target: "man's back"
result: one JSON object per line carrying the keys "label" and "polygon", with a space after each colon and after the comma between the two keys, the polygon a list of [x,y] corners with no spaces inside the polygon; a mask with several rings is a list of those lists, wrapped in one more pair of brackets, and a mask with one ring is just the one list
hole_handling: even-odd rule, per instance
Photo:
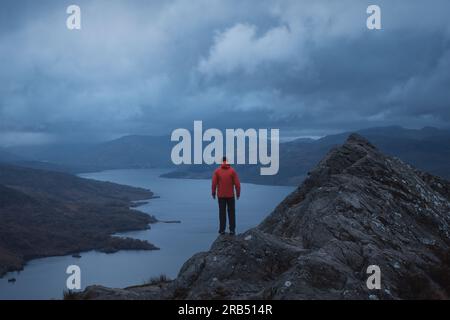
{"label": "man's back", "polygon": [[234,189],[236,189],[236,195],[239,199],[240,195],[240,183],[239,178],[235,170],[227,163],[223,163],[219,168],[215,170],[213,177],[212,186],[212,192],[215,196],[217,189],[217,196],[220,198],[231,198],[235,196]]}

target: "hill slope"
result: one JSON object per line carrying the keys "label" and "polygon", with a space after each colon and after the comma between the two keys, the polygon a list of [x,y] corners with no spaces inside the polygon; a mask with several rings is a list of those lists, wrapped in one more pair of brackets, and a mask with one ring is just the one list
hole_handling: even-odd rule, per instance
{"label": "hill slope", "polygon": [[[301,186],[284,200],[260,225],[236,237],[222,236],[216,240],[209,251],[196,254],[184,264],[178,276],[174,281],[148,286],[118,290],[93,286],[77,297],[95,299],[137,298],[160,299],[328,299],[449,299],[450,293],[450,183],[446,181],[415,169],[399,160],[384,155],[361,136],[355,134],[350,136],[344,145],[329,152],[315,168]],[[366,285],[368,265],[378,265],[382,273],[382,290],[369,290]]]}
{"label": "hill slope", "polygon": [[110,235],[121,231],[146,229],[155,219],[143,213],[129,209],[132,200],[150,199],[154,194],[148,190],[84,179],[67,174],[6,165],[0,165],[0,276],[9,271],[21,269],[26,261],[39,257],[61,255],[94,249],[106,252],[112,252],[122,249],[156,249],[150,243],[138,240],[113,237]]}

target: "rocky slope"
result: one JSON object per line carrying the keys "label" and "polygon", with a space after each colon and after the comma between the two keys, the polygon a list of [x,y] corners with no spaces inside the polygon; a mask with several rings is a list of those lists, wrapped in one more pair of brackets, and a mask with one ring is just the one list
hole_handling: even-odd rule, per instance
{"label": "rocky slope", "polygon": [[[302,185],[290,195],[257,227],[235,237],[224,236],[217,239],[209,251],[196,254],[184,264],[177,278],[173,281],[119,290],[94,286],[88,288],[76,298],[95,299],[272,299],[448,299],[450,295],[450,183],[444,180],[419,171],[397,159],[385,156],[360,135],[352,134],[343,146],[331,150],[309,175]],[[368,277],[366,272],[369,265],[378,265],[381,270],[381,290],[369,290],[365,284]]]}

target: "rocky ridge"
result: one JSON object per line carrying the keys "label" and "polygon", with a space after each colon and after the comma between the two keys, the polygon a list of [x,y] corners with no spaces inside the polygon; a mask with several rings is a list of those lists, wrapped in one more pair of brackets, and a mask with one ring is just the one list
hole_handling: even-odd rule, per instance
{"label": "rocky ridge", "polygon": [[[343,146],[332,149],[320,162],[300,187],[291,194],[258,226],[235,237],[223,236],[216,240],[209,251],[196,254],[184,264],[175,280],[156,283],[124,289],[113,289],[96,286],[89,287],[75,297],[86,299],[449,299],[450,292],[450,182],[417,170],[398,159],[386,156],[379,151],[367,140],[356,134],[351,134]],[[369,290],[366,285],[368,265],[380,266],[382,283],[381,290]]]}

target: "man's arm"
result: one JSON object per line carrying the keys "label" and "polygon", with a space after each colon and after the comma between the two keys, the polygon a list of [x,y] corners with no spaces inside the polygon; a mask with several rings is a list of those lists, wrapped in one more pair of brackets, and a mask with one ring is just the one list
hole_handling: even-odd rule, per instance
{"label": "man's arm", "polygon": [[240,198],[241,188],[239,177],[236,171],[233,170],[233,181],[236,192],[236,195],[238,199]]}
{"label": "man's arm", "polygon": [[212,179],[212,196],[215,200],[216,195],[217,185],[218,180],[217,177],[217,173],[218,172],[214,171]]}

